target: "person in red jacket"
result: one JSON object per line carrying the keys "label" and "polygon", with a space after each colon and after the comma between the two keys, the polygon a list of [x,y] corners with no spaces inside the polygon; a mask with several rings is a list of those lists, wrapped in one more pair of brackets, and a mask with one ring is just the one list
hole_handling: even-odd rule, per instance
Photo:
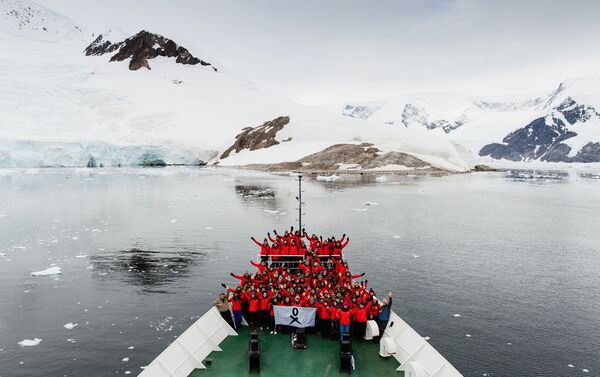
{"label": "person in red jacket", "polygon": [[248,291],[244,293],[244,298],[248,303],[248,321],[251,327],[255,328],[259,326],[258,317],[259,316],[260,300],[255,291]]}
{"label": "person in red jacket", "polygon": [[359,339],[364,339],[364,335],[365,335],[368,312],[371,307],[373,302],[371,301],[365,305],[363,302],[359,303],[358,306],[353,309],[353,313],[355,321],[354,324],[354,336]]}
{"label": "person in red jacket", "polygon": [[274,294],[273,292],[262,291],[259,302],[259,318],[260,330],[269,329],[270,321],[271,299]]}
{"label": "person in red jacket", "polygon": [[260,264],[257,263],[252,260],[250,260],[250,263],[257,268],[260,274],[264,274],[262,273],[266,270],[264,269],[268,269],[268,265],[267,265],[266,261],[261,261]]}
{"label": "person in red jacket", "polygon": [[338,315],[340,319],[339,318],[340,328],[340,341],[342,338],[343,334],[349,334],[350,332],[350,327],[351,323],[352,315],[353,314],[349,307],[347,303],[345,303],[342,308],[337,310]]}
{"label": "person in red jacket", "polygon": [[262,244],[255,239],[254,237],[251,237],[251,240],[260,247],[260,251],[261,259],[262,260],[266,261],[268,257],[269,254],[271,254],[271,248],[267,239],[268,238],[265,238]]}
{"label": "person in red jacket", "polygon": [[330,337],[331,333],[331,309],[327,300],[322,303],[317,303],[317,311],[319,319],[320,319],[319,324],[319,329],[321,333],[322,337],[326,338]]}

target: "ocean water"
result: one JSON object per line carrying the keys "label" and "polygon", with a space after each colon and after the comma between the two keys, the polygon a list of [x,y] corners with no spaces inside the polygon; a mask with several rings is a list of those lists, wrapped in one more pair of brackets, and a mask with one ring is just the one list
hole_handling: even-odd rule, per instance
{"label": "ocean water", "polygon": [[[248,261],[258,253],[249,236],[262,237],[266,232],[296,224],[295,198],[297,187],[294,177],[228,169],[169,168],[165,169],[53,169],[0,171],[0,376],[86,376],[135,375],[209,307],[222,282],[234,283],[228,273],[254,270]],[[356,175],[329,182],[308,178],[304,185],[306,206],[303,218],[308,232],[351,237],[346,253],[353,272],[366,272],[371,286],[382,295],[393,290],[395,310],[466,376],[600,376],[600,175],[571,172],[508,172],[432,177],[389,176],[385,179]],[[63,274],[32,277],[31,273],[59,266]],[[40,338],[38,346],[20,347],[19,341]]]}

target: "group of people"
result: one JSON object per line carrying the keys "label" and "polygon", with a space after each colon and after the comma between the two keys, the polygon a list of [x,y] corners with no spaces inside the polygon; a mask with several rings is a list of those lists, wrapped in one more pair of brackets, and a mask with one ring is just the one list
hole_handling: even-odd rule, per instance
{"label": "group of people", "polygon": [[[382,335],[389,319],[392,301],[392,292],[386,298],[380,301],[373,290],[368,287],[368,280],[355,281],[366,274],[352,274],[347,264],[341,256],[343,248],[348,244],[348,239],[345,235],[339,240],[334,237],[325,240],[315,235],[310,236],[303,230],[294,232],[293,228],[280,235],[275,231],[276,238],[271,245],[266,239],[262,244],[253,239],[261,248],[261,263],[250,261],[258,270],[253,274],[246,272],[241,275],[230,274],[240,282],[234,288],[223,284],[228,292],[222,292],[214,304],[219,310],[224,319],[235,328],[239,328],[244,317],[253,328],[270,330],[273,335],[285,329],[280,325],[275,325],[273,305],[316,307],[316,325],[314,330],[319,332],[325,337],[336,339],[346,332],[361,340],[365,334],[367,320],[376,320]],[[300,263],[293,264],[282,261],[276,262],[275,255],[292,255],[301,256]],[[283,246],[288,254],[279,254],[272,251],[281,252]]]}

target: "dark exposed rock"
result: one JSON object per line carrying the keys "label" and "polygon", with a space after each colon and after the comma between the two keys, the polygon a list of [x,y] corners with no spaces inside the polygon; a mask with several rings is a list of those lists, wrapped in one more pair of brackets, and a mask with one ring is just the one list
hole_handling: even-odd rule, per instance
{"label": "dark exposed rock", "polygon": [[92,156],[90,156],[88,161],[87,164],[87,168],[96,168],[97,166],[97,164],[96,159]]}
{"label": "dark exposed rock", "polygon": [[275,138],[278,132],[283,129],[285,125],[289,124],[290,118],[287,116],[281,116],[256,127],[247,127],[243,129],[241,133],[237,135],[235,143],[221,155],[221,159],[227,158],[232,152],[237,153],[245,149],[251,150],[251,151],[270,147],[280,143]]}
{"label": "dark exposed rock", "polygon": [[594,162],[600,162],[600,142],[589,142],[578,152],[574,158],[574,161],[579,162],[587,163]]}
{"label": "dark exposed rock", "polygon": [[84,50],[86,56],[98,56],[113,52],[117,50],[121,46],[121,42],[117,43],[114,43],[110,41],[105,39],[105,35],[101,34]]}
{"label": "dark exposed rock", "polygon": [[[129,70],[136,70],[144,67],[150,69],[149,60],[160,56],[174,58],[177,63],[189,65],[194,65],[199,64],[203,66],[212,66],[209,62],[204,61],[192,55],[186,48],[178,45],[173,41],[160,35],[143,30],[135,35],[122,41],[115,43],[104,40],[102,35],[100,36],[85,49],[86,55],[102,55],[118,51],[111,57],[110,61],[122,61],[130,59],[129,66]],[[212,67],[214,71],[218,70],[214,67]]]}
{"label": "dark exposed rock", "polygon": [[166,167],[167,165],[163,160],[159,159],[154,159],[156,160],[150,160],[143,163],[142,166],[147,167]]}
{"label": "dark exposed rock", "polygon": [[516,130],[505,137],[502,144],[494,143],[485,146],[479,151],[480,156],[489,156],[495,159],[505,159],[514,161],[529,160],[539,160],[551,162],[588,162],[600,160],[600,151],[593,146],[598,143],[590,143],[574,157],[569,157],[571,147],[562,142],[578,135],[567,127],[576,123],[584,123],[593,118],[600,118],[600,114],[592,107],[580,104],[568,97],[548,115],[534,120],[526,126]]}
{"label": "dark exposed rock", "polygon": [[479,164],[474,166],[473,170],[479,172],[493,172],[498,170],[487,165],[481,164]]}

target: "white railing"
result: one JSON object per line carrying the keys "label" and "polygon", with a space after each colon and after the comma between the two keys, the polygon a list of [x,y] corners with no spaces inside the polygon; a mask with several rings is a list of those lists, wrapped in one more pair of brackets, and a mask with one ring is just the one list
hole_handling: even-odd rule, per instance
{"label": "white railing", "polygon": [[397,370],[405,372],[406,377],[462,377],[462,374],[455,369],[452,365],[421,336],[401,318],[395,313],[391,311],[388,324],[380,341],[380,346],[384,348],[401,364]]}
{"label": "white railing", "polygon": [[202,362],[212,351],[222,351],[219,345],[227,336],[236,336],[237,334],[233,328],[222,318],[217,308],[214,307],[201,317],[171,344],[140,373],[138,377],[187,377],[195,369],[206,369]]}

